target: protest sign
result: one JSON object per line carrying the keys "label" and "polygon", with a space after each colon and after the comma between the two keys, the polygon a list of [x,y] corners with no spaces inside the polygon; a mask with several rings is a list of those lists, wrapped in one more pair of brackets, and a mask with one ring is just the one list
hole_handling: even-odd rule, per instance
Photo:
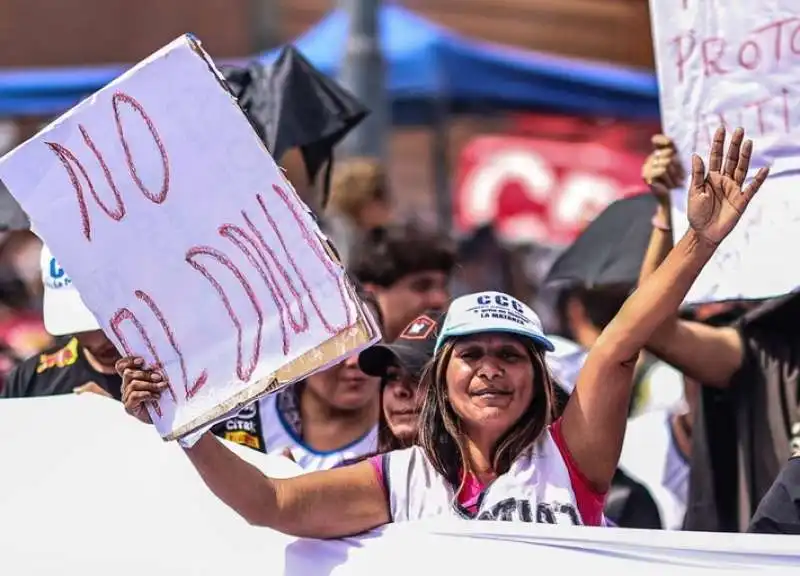
{"label": "protest sign", "polygon": [[[787,251],[800,243],[800,203],[797,196],[800,185],[800,143],[797,139],[800,115],[800,5],[794,0],[760,0],[754,3],[717,0],[678,0],[674,2],[651,0],[652,24],[661,94],[661,111],[664,130],[675,142],[686,171],[690,173],[690,156],[695,152],[707,158],[712,135],[721,122],[727,127],[729,136],[735,127],[742,126],[755,145],[748,180],[762,166],[771,165],[771,175],[745,214],[744,219],[724,242],[689,292],[687,302],[698,302],[771,297],[791,291],[800,284],[800,267],[780,264]],[[687,230],[685,186],[673,193],[673,228],[676,241]]]}
{"label": "protest sign", "polygon": [[171,385],[151,412],[158,431],[169,440],[211,424],[262,395],[330,365],[374,342],[377,331],[315,222],[276,165],[198,42],[188,35],[174,41],[54,122],[0,161],[0,178],[30,216],[34,227],[67,272],[89,308],[121,352],[143,356],[151,364],[161,366]]}

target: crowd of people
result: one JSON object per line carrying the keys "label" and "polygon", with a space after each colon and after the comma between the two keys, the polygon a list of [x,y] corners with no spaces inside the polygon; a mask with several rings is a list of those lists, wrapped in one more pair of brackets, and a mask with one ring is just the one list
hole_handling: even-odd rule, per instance
{"label": "crowd of people", "polygon": [[[517,294],[496,267],[483,274],[449,238],[416,222],[393,222],[388,184],[378,162],[360,159],[336,165],[321,225],[334,241],[351,278],[382,330],[382,342],[339,364],[267,396],[195,438],[182,440],[184,451],[211,491],[248,521],[294,535],[329,538],[360,533],[383,524],[439,516],[476,519],[637,528],[800,533],[800,452],[791,450],[800,422],[795,316],[800,297],[789,295],[766,302],[722,304],[685,309],[681,305],[691,285],[768,176],[765,168],[746,181],[753,145],[739,128],[729,136],[719,128],[706,161],[695,155],[690,167],[682,167],[670,139],[659,135],[643,168],[644,185],[658,200],[650,240],[637,286],[568,287],[556,301],[557,326],[545,326],[533,308],[537,301]],[[166,389],[165,376],[138,357],[120,357],[54,257],[43,246],[40,257],[44,326],[52,339],[41,352],[11,355],[0,398],[95,392],[119,400],[130,415],[149,423],[147,407]],[[305,473],[292,478],[271,479],[226,448],[219,438],[297,462]],[[668,192],[683,181],[689,171],[688,232],[673,245]],[[301,169],[286,174],[306,200],[316,192]]]}

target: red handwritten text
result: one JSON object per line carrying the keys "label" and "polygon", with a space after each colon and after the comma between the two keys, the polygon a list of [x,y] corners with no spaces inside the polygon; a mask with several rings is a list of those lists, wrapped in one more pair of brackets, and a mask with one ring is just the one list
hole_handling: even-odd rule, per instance
{"label": "red handwritten text", "polygon": [[[167,153],[154,124],[141,105],[133,97],[121,92],[116,92],[112,99],[112,103],[118,136],[123,147],[127,163],[131,176],[144,196],[154,203],[160,204],[165,201],[169,190],[170,180],[170,168]],[[121,119],[120,108],[121,103],[127,104],[139,114],[145,123],[157,147],[162,161],[163,173],[161,189],[158,194],[152,194],[142,181],[137,172],[127,140],[125,136]]]}
{"label": "red handwritten text", "polygon": [[[169,162],[167,154],[156,127],[141,105],[133,97],[118,91],[112,98],[112,103],[117,130],[131,176],[143,195],[153,203],[160,204],[165,201],[169,189],[170,177]],[[79,125],[79,130],[85,143],[98,162],[115,199],[116,208],[112,210],[98,196],[95,187],[84,166],[73,152],[64,146],[54,142],[44,142],[57,157],[66,171],[77,197],[83,234],[87,240],[92,241],[91,222],[82,184],[77,172],[83,177],[94,200],[104,213],[115,221],[120,221],[125,217],[126,211],[125,204],[104,158],[86,129],[83,125]],[[148,129],[158,150],[163,166],[163,176],[161,190],[154,195],[144,184],[138,174],[123,128],[120,111],[121,104],[127,104],[140,115]]]}
{"label": "red handwritten text", "polygon": [[747,134],[754,137],[777,136],[784,134],[788,134],[798,128],[798,115],[792,112],[798,108],[800,101],[797,94],[784,87],[780,89],[779,93],[756,100],[748,101],[732,109],[719,112],[707,112],[699,115],[696,122],[696,131],[694,141],[694,150],[703,149],[710,146],[714,131],[722,123],[730,132],[737,126],[743,126]]}
{"label": "red handwritten text", "polygon": [[[226,255],[211,247],[203,246],[198,246],[190,249],[185,256],[187,263],[203,275],[213,287],[219,296],[237,332],[237,374],[240,379],[245,381],[249,379],[256,367],[260,357],[261,337],[263,326],[263,312],[259,301],[250,283]],[[234,310],[230,300],[221,284],[209,271],[206,267],[196,261],[198,255],[207,255],[229,269],[243,287],[256,312],[256,331],[249,362],[245,364],[243,358],[243,324]]]}
{"label": "red handwritten text", "polygon": [[135,290],[135,296],[146,304],[161,326],[174,352],[178,358],[182,374],[185,398],[189,400],[198,392],[207,381],[208,377],[207,371],[203,370],[197,378],[190,384],[185,360],[170,326],[160,309],[148,294],[140,290]]}
{"label": "red handwritten text", "polygon": [[[164,366],[156,349],[142,324],[134,314],[127,308],[121,308],[112,317],[110,324],[111,329],[114,333],[128,356],[133,355],[133,351],[127,339],[121,330],[121,325],[123,321],[130,321],[134,326],[154,359],[156,368],[160,368]],[[171,385],[167,388],[173,401],[176,402],[176,396]],[[157,404],[155,404],[155,410],[158,416],[161,417],[161,412]]]}
{"label": "red handwritten text", "polygon": [[325,253],[318,238],[315,238],[303,221],[295,205],[290,201],[287,191],[277,185],[273,185],[273,189],[279,196],[291,213],[300,230],[306,244],[311,248],[318,260],[325,268],[329,275],[337,280],[337,285],[342,306],[346,312],[346,319],[344,325],[334,326],[326,319],[302,275],[274,221],[268,211],[261,195],[257,195],[257,199],[264,213],[277,236],[293,268],[297,274],[323,325],[330,334],[334,334],[348,326],[354,322],[354,316],[347,303],[346,292],[343,278],[337,276],[334,266]]}
{"label": "red handwritten text", "polygon": [[679,82],[684,82],[687,68],[696,57],[701,59],[702,73],[705,77],[723,76],[735,71],[753,71],[759,69],[771,69],[800,54],[800,18],[793,17],[774,21],[754,29],[743,38],[737,36],[735,40],[731,38],[714,37],[700,38],[694,29],[678,35],[669,42],[672,48]]}

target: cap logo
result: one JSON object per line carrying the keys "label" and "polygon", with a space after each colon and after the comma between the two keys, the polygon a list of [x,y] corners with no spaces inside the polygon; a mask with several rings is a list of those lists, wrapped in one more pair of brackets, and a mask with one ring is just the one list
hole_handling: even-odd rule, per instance
{"label": "cap logo", "polygon": [[410,340],[424,340],[428,338],[436,326],[436,322],[432,319],[426,316],[420,316],[409,324],[400,335],[399,338]]}
{"label": "cap logo", "polygon": [[55,289],[65,288],[71,286],[72,282],[70,277],[66,275],[65,270],[60,265],[54,257],[52,257],[49,263],[47,276],[44,283],[50,288]]}
{"label": "cap logo", "polygon": [[493,304],[505,308],[511,307],[515,311],[520,314],[525,315],[525,311],[521,304],[518,301],[503,294],[496,294],[493,299],[490,295],[483,294],[477,297],[478,305],[483,306],[488,306]]}
{"label": "cap logo", "polygon": [[478,315],[482,319],[489,319],[510,321],[523,326],[528,326],[532,325],[538,329],[538,324],[534,319],[530,317],[521,303],[515,299],[504,294],[497,293],[493,294],[479,294],[476,299],[477,306],[470,307],[466,311]]}

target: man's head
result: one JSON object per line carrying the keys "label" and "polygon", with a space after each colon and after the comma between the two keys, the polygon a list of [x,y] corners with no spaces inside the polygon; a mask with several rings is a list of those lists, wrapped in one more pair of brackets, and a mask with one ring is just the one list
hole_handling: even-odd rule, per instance
{"label": "man's head", "polygon": [[559,295],[557,306],[559,319],[564,336],[580,344],[586,348],[591,348],[595,340],[603,330],[617,314],[627,298],[631,287],[622,285],[599,288],[590,288],[577,287],[566,289]]}
{"label": "man's head", "polygon": [[444,311],[450,299],[449,282],[455,263],[455,253],[453,247],[448,239],[434,232],[412,223],[391,225],[371,232],[354,247],[351,256],[350,271],[366,290],[371,291],[377,298],[384,320],[384,335],[387,341],[392,341],[416,317],[428,310]]}
{"label": "man's head", "polygon": [[338,163],[334,166],[329,202],[327,210],[345,216],[360,229],[366,230],[385,225],[389,220],[390,206],[387,182],[382,165],[378,160],[366,158],[353,158]]}
{"label": "man's head", "polygon": [[113,366],[120,356],[114,345],[101,330],[99,322],[85,304],[70,278],[47,247],[43,245],[40,260],[44,290],[43,310],[45,329],[54,336],[75,335],[83,348],[89,351],[99,363],[105,366]]}

